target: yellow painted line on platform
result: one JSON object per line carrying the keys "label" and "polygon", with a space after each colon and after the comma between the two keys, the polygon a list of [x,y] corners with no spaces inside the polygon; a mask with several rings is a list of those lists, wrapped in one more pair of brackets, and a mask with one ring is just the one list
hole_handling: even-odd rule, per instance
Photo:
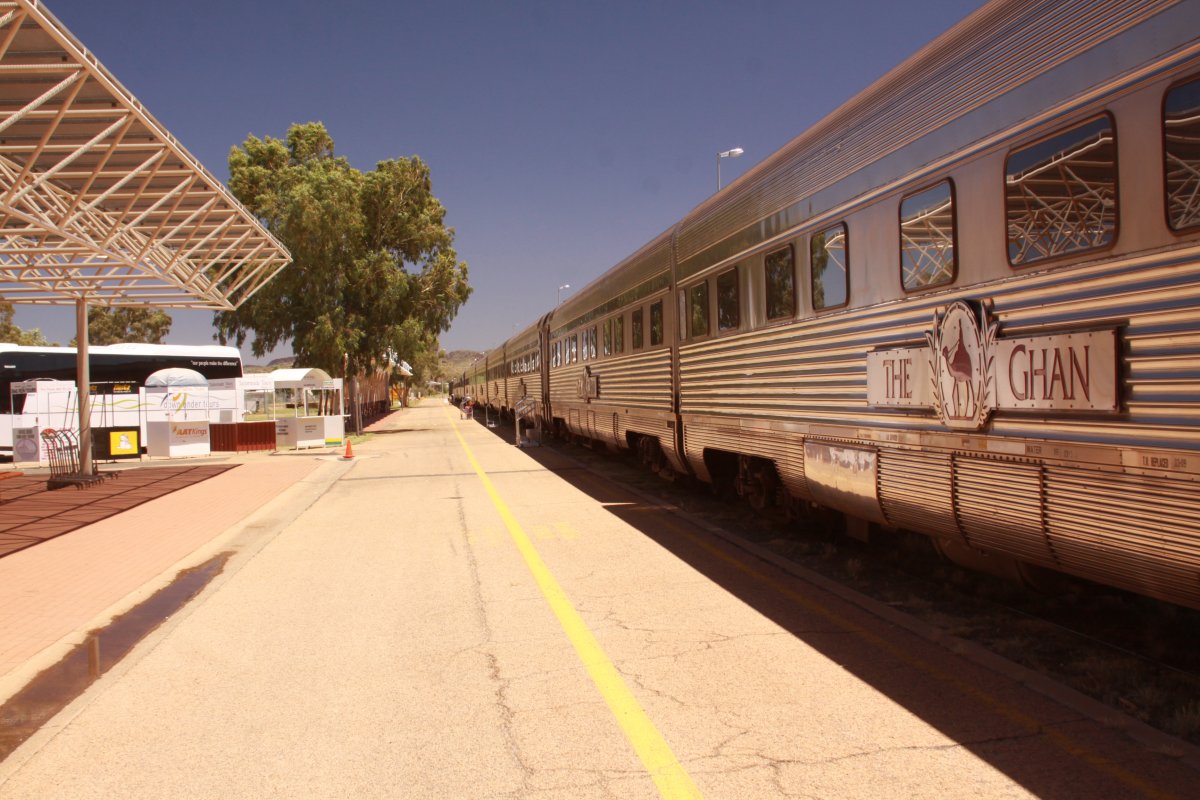
{"label": "yellow painted line on platform", "polygon": [[457,427],[452,428],[521,555],[567,636],[621,728],[664,798],[702,798],[701,794],[665,740],[640,705],[538,553],[532,542],[503,500]]}

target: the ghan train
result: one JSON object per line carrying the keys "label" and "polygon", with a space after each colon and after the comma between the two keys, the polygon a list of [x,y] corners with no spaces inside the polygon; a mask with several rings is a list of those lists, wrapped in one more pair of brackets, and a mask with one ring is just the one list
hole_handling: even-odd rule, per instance
{"label": "the ghan train", "polygon": [[732,486],[753,504],[820,505],[846,514],[852,533],[868,523],[926,533],[951,559],[1032,574],[1044,567],[1200,608],[1200,0],[996,0],[983,7],[573,296],[482,358],[453,390],[504,412],[529,397],[543,427],[633,450],[657,468]]}

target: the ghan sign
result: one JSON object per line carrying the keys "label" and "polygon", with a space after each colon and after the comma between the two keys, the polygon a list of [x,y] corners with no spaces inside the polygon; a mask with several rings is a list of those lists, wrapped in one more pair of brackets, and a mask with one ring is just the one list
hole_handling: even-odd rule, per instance
{"label": "the ghan sign", "polygon": [[999,338],[986,316],[978,323],[976,313],[965,303],[955,303],[942,314],[936,314],[928,339],[929,346],[881,350],[867,353],[868,402],[876,407],[932,408],[947,426],[959,429],[979,429],[994,410],[1033,410],[1114,412],[1118,409],[1117,340],[1116,330],[1063,333],[1027,337]]}

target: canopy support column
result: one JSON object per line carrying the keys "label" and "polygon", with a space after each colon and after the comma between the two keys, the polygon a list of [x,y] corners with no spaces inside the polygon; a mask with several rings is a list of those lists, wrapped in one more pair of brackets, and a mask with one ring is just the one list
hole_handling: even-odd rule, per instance
{"label": "canopy support column", "polygon": [[81,298],[76,301],[77,355],[76,365],[77,379],[77,393],[79,413],[79,473],[83,478],[95,474],[92,456],[92,439],[90,425],[90,382],[88,314],[87,298]]}

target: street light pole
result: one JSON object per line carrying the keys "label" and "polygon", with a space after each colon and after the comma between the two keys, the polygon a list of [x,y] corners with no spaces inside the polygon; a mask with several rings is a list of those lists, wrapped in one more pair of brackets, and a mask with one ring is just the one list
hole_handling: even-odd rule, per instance
{"label": "street light pole", "polygon": [[571,284],[564,284],[558,287],[556,307],[561,304],[561,292],[565,289],[569,289]]}
{"label": "street light pole", "polygon": [[717,153],[717,190],[720,191],[721,187],[721,176],[720,171],[721,163],[721,159],[726,158],[735,158],[741,156],[745,151],[739,147]]}

